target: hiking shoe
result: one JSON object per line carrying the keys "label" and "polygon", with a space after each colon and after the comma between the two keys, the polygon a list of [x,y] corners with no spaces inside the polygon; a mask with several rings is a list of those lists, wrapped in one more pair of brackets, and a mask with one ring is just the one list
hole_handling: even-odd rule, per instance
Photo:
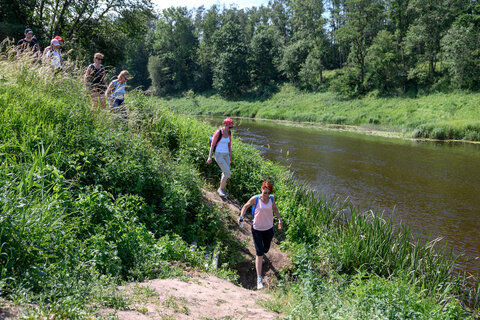
{"label": "hiking shoe", "polygon": [[264,287],[262,280],[261,276],[260,278],[259,276],[257,279],[257,290],[263,289]]}
{"label": "hiking shoe", "polygon": [[217,193],[218,193],[220,197],[225,197],[226,195],[225,191],[219,188],[217,191]]}

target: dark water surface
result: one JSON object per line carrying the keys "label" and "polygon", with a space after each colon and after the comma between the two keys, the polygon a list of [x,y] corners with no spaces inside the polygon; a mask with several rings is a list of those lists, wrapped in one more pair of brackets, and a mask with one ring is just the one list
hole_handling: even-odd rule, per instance
{"label": "dark water surface", "polygon": [[[480,256],[480,144],[419,142],[365,135],[361,134],[328,130],[315,127],[301,127],[264,121],[235,119],[234,136],[258,149],[264,157],[289,167],[300,181],[307,183],[314,189],[328,196],[338,195],[343,198],[348,197],[354,204],[366,209],[385,211],[386,216],[395,210],[397,217],[413,228],[415,232],[431,234],[432,238],[442,237],[456,253],[463,252],[468,260]],[[480,260],[466,262],[466,270],[476,274],[480,273]],[[220,118],[206,118],[209,123],[216,125],[222,123]]]}

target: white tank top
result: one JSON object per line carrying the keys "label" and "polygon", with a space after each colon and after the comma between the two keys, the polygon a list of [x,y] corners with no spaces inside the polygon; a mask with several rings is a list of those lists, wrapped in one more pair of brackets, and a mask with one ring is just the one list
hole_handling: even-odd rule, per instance
{"label": "white tank top", "polygon": [[218,143],[216,147],[215,152],[224,153],[229,153],[229,150],[228,145],[230,141],[230,137],[229,136],[227,137],[222,136],[221,140]]}

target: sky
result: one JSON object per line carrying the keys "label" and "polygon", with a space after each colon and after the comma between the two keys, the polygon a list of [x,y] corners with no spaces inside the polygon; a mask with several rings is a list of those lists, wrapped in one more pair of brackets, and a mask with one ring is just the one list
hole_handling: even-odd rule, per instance
{"label": "sky", "polygon": [[231,4],[235,4],[239,8],[244,8],[256,6],[257,7],[263,4],[265,7],[268,3],[268,0],[151,0],[156,5],[158,9],[162,9],[167,8],[172,6],[177,7],[186,7],[190,9],[199,7],[203,4],[207,10],[210,7],[215,4],[222,6],[224,3],[228,9]]}

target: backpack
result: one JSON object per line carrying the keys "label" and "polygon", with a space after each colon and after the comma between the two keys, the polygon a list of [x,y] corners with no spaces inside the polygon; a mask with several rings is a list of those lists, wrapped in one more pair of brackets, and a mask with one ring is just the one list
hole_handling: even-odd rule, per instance
{"label": "backpack", "polygon": [[[255,201],[255,205],[252,206],[252,218],[254,218],[254,215],[255,209],[258,203],[260,195],[257,195]],[[269,197],[272,201],[272,204],[274,200],[274,196],[273,195],[269,195]]]}
{"label": "backpack", "polygon": [[220,135],[216,142],[216,143],[213,149],[213,153],[215,153],[216,147],[221,139],[222,138],[222,134],[223,134],[221,129],[219,129],[215,131],[210,137],[209,142],[210,146],[212,145],[213,139],[214,136],[217,131],[220,131]]}

